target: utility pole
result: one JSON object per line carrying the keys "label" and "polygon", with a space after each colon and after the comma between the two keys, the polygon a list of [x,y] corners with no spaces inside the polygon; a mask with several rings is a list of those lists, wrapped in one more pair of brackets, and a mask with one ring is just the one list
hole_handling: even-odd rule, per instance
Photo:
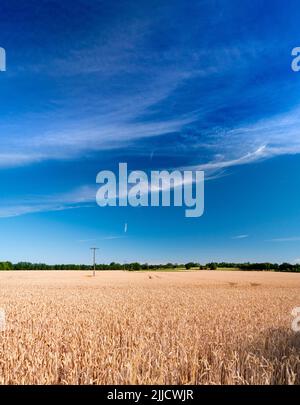
{"label": "utility pole", "polygon": [[99,250],[99,248],[93,247],[94,248],[90,248],[93,252],[93,275],[95,278],[96,264],[96,250]]}

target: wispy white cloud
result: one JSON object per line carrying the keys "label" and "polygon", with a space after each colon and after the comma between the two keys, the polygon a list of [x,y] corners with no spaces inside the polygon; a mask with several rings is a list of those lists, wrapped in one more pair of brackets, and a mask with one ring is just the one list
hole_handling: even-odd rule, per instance
{"label": "wispy white cloud", "polygon": [[[149,38],[158,28],[151,18],[133,19],[127,23],[126,29],[116,24],[106,33],[95,35],[87,48],[85,40],[63,53],[46,61],[48,67],[38,65],[30,66],[37,72],[62,77],[96,74],[92,88],[88,81],[78,81],[75,89],[68,90],[60,100],[51,100],[52,111],[16,117],[10,125],[0,126],[0,168],[21,166],[48,160],[76,159],[100,150],[109,150],[134,144],[142,139],[177,133],[183,134],[190,124],[199,125],[199,138],[194,147],[202,159],[191,168],[207,171],[207,177],[235,166],[243,165],[284,154],[295,154],[300,152],[300,116],[298,107],[288,113],[261,120],[249,117],[249,124],[232,127],[215,127],[213,120],[209,129],[201,127],[201,121],[206,122],[207,115],[217,116],[219,109],[241,94],[239,85],[266,50],[265,43],[256,41],[236,42],[226,46],[215,48],[186,46],[175,44],[163,52],[147,47]],[[165,115],[163,111],[159,119],[151,116],[152,111],[160,111],[161,105],[189,80],[196,79],[195,85],[211,77],[227,81],[226,73],[238,71],[240,79],[235,80],[236,91],[220,89],[216,92],[207,91],[204,85],[202,105],[196,103],[195,111]],[[124,74],[132,75],[130,85],[124,87],[122,79],[117,91],[101,92],[108,76],[118,78]],[[181,101],[187,102],[188,91]],[[201,154],[204,145],[208,155]],[[269,48],[275,48],[274,44],[267,43]]]}
{"label": "wispy white cloud", "polygon": [[[74,190],[65,193],[46,195],[35,195],[34,197],[28,196],[22,197],[22,203],[17,204],[13,201],[2,199],[0,206],[0,218],[7,218],[20,216],[28,214],[56,211],[60,211],[72,209],[85,208],[90,208],[96,206],[96,200],[97,184],[94,186],[89,186],[87,185],[79,187]],[[151,174],[149,174],[149,183],[140,183],[140,194],[145,195],[151,193],[161,192],[169,189],[169,185],[166,181],[158,187],[151,182]],[[170,189],[172,190],[194,182],[194,178],[185,178],[184,176],[178,177],[170,185]],[[117,181],[116,194],[110,198],[116,199],[128,196],[126,194],[118,192],[118,183]],[[126,234],[128,229],[128,225],[127,221],[124,225],[124,233]],[[120,236],[106,237],[111,238],[113,239]]]}
{"label": "wispy white cloud", "polygon": [[[249,164],[282,155],[291,155],[300,153],[300,109],[296,108],[288,113],[262,120],[248,126],[234,128],[229,130],[224,129],[214,137],[210,144],[210,149],[215,152],[215,157],[206,163],[199,163],[199,165],[195,165],[191,168],[209,172],[213,172],[232,167]],[[208,132],[207,138],[209,141],[210,137]]]}
{"label": "wispy white cloud", "polygon": [[47,157],[46,156],[39,153],[38,152],[34,153],[29,152],[25,154],[26,153],[18,152],[19,151],[13,152],[8,152],[10,151],[6,152],[3,152],[5,153],[0,152],[0,168],[6,168],[22,166],[38,162],[43,160]]}
{"label": "wispy white cloud", "polygon": [[[105,102],[110,106],[101,111],[101,106],[98,107],[98,114],[89,112],[90,117],[85,119],[76,117],[65,119],[52,113],[47,114],[46,121],[51,122],[46,130],[42,125],[43,117],[28,116],[22,118],[22,122],[0,128],[0,168],[22,166],[47,160],[57,160],[76,159],[88,154],[101,150],[111,150],[125,146],[141,139],[165,135],[182,131],[184,127],[196,121],[200,117],[196,111],[171,118],[158,120],[139,120],[140,115],[146,114],[148,109],[169,95],[183,78],[174,76],[174,80],[169,80],[167,84],[160,83],[156,91],[152,90],[142,96],[138,95],[129,96],[123,100],[112,100]],[[20,135],[20,127],[31,128],[30,134]],[[11,136],[4,136],[9,132]]]}
{"label": "wispy white cloud", "polygon": [[[211,148],[216,150],[215,158],[206,163],[183,168],[185,169],[205,170],[207,179],[218,177],[218,173],[223,174],[222,170],[235,166],[248,164],[276,156],[287,154],[300,154],[300,109],[295,109],[289,113],[258,122],[249,126],[236,128],[224,131],[218,137],[215,145],[211,143]],[[142,136],[154,136],[179,130],[196,119],[195,114],[181,118],[164,122],[141,124],[130,124],[115,126],[103,126],[101,138],[96,129],[88,131],[86,137],[81,131],[73,134],[63,132],[47,136],[45,139],[40,137],[29,139],[27,146],[28,153],[22,152],[0,153],[0,167],[7,167],[25,164],[49,158],[65,158],[76,155],[84,150],[112,148],[120,144],[116,142],[116,133],[119,141],[127,142],[131,140],[138,139]],[[0,207],[0,217],[9,217],[21,215],[28,213],[76,208],[76,204],[90,202],[95,200],[95,189],[81,188],[77,190],[73,194],[63,194],[59,196],[50,196],[46,199],[38,197],[34,200],[23,199],[22,205],[10,205]],[[276,238],[269,240],[275,242],[288,242],[299,241],[300,237],[292,237],[290,238]],[[173,187],[182,186],[182,181]],[[147,193],[152,190],[147,189],[143,191]]]}
{"label": "wispy white cloud", "polygon": [[[97,80],[105,82],[107,74],[116,75],[123,71],[130,72],[142,79],[126,88],[126,92],[109,93],[102,97],[100,90],[95,92],[87,85],[82,83],[76,87],[76,91],[65,94],[65,99],[53,102],[60,107],[41,115],[33,114],[21,118],[17,125],[15,117],[11,128],[0,128],[0,167],[4,168],[29,164],[51,159],[59,160],[77,158],[94,151],[114,149],[126,146],[144,138],[164,135],[172,133],[183,133],[188,125],[204,120],[206,114],[213,114],[224,102],[225,94],[210,94],[201,107],[194,111],[153,119],[149,118],[149,113],[159,109],[159,104],[167,99],[188,80],[194,79],[201,80],[217,74],[223,74],[239,62],[241,69],[246,66],[244,61],[255,60],[265,50],[261,43],[239,43],[222,48],[202,49],[179,49],[185,57],[178,62],[178,45],[163,53],[143,52],[144,40],[153,31],[152,23],[146,20],[141,26],[134,19],[126,29],[126,39],[123,31],[114,30],[97,44],[97,40],[89,49],[84,46],[72,50],[61,59],[56,58],[46,67],[34,67],[41,72],[46,70],[56,75],[72,75],[98,73]],[[227,150],[224,146],[225,138],[231,144],[236,130],[228,130],[228,136],[220,137],[215,144],[211,144],[217,155],[224,151],[224,159],[211,160],[201,163],[206,171],[252,162],[259,157],[252,147],[245,151]],[[23,128],[30,128],[30,133],[22,136]],[[12,132],[12,136],[7,136],[7,131]],[[85,102],[81,103],[83,93]],[[210,133],[205,136],[210,140]],[[255,149],[259,151],[261,144]]]}
{"label": "wispy white cloud", "polygon": [[9,218],[29,214],[45,212],[58,211],[88,207],[92,207],[95,200],[95,188],[87,186],[84,186],[67,193],[48,195],[43,195],[31,197],[23,197],[21,203],[17,204],[13,201],[2,199],[0,207],[0,218]]}
{"label": "wispy white cloud", "polygon": [[81,239],[77,241],[83,243],[92,242],[107,240],[110,240],[121,239],[125,237],[124,235],[109,235],[111,236],[106,236],[97,238]]}
{"label": "wispy white cloud", "polygon": [[191,167],[189,168],[192,169],[196,170],[213,171],[218,170],[240,165],[248,164],[263,158],[267,156],[266,150],[266,146],[264,145],[263,145],[253,152],[247,154],[238,158],[229,160],[214,160],[210,162]]}
{"label": "wispy white cloud", "polygon": [[126,237],[123,235],[118,235],[114,236],[107,236],[102,238],[102,240],[109,240],[120,239]]}
{"label": "wispy white cloud", "polygon": [[292,237],[287,237],[277,238],[273,238],[266,241],[270,242],[299,242],[300,240],[300,236],[294,236]]}
{"label": "wispy white cloud", "polygon": [[[0,167],[11,167],[23,165],[49,159],[66,159],[79,157],[83,153],[88,153],[92,151],[113,149],[145,137],[150,137],[182,131],[185,126],[198,120],[197,113],[191,113],[178,118],[157,122],[135,123],[130,122],[108,123],[98,126],[87,126],[85,130],[82,124],[80,130],[74,128],[48,133],[43,136],[37,135],[22,141],[22,152],[13,144],[6,143],[0,154]],[[209,148],[213,153],[210,161],[191,166],[185,169],[192,169],[203,170],[209,173],[236,166],[243,165],[270,158],[275,156],[300,153],[300,111],[297,109],[282,116],[270,118],[245,127],[224,130],[210,141]],[[206,136],[209,143],[210,137],[209,132]]]}
{"label": "wispy white cloud", "polygon": [[232,239],[244,239],[249,237],[249,235],[245,234],[240,234],[242,235],[237,235],[232,237]]}

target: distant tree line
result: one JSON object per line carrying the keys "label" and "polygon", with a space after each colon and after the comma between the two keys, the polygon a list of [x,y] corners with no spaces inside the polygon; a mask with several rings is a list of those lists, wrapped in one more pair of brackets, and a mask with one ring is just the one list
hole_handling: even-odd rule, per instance
{"label": "distant tree line", "polygon": [[[0,262],[0,270],[89,270],[93,268],[93,265],[79,264],[60,264],[50,265],[43,263],[19,262],[15,264],[8,262]],[[134,271],[141,270],[173,269],[180,268],[184,268],[185,264],[172,264],[172,263],[152,265],[146,263],[142,264],[135,262],[122,264],[120,263],[112,262],[109,264],[97,264],[96,267],[97,270],[130,270]]]}
{"label": "distant tree line", "polygon": [[[96,270],[123,270],[132,271],[147,270],[170,269],[181,269],[185,268],[187,270],[193,269],[206,270],[212,270],[230,268],[240,270],[249,271],[253,270],[258,271],[296,272],[300,272],[300,264],[296,264],[284,263],[280,264],[267,262],[261,263],[239,263],[217,262],[213,262],[202,265],[196,262],[189,262],[185,264],[172,263],[162,264],[153,264],[143,263],[143,264],[136,262],[122,264],[120,263],[112,262],[109,264],[96,264]],[[19,262],[14,264],[8,261],[0,262],[0,270],[91,270],[93,266],[84,264],[60,264],[50,265],[43,263]]]}
{"label": "distant tree line", "polygon": [[240,270],[249,271],[253,270],[254,271],[266,271],[287,272],[300,272],[300,264],[281,263],[283,264],[266,262],[258,263],[252,263],[248,262],[244,263],[239,263],[217,262],[207,263],[207,264],[203,266],[200,265],[200,269],[210,269],[212,270],[226,268],[230,268]]}

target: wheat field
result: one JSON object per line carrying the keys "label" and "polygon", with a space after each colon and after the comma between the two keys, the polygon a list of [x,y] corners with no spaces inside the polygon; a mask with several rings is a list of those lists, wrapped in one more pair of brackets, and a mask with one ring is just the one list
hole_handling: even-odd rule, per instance
{"label": "wheat field", "polygon": [[298,335],[291,330],[291,310],[300,304],[300,275],[277,273],[200,271],[171,273],[155,272],[97,272],[95,279],[88,272],[72,271],[26,272],[0,272],[0,307],[5,310],[6,328],[0,334],[0,384],[300,384],[300,340]]}

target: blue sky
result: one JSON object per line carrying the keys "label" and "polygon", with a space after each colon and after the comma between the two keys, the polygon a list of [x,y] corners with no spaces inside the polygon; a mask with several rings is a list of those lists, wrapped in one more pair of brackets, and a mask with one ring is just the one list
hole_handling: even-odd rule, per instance
{"label": "blue sky", "polygon": [[[299,96],[300,74],[291,70],[291,50],[299,45],[299,1],[203,1],[83,1],[29,0],[23,4],[15,0],[0,0],[0,44],[7,52],[7,71],[0,74],[0,176],[1,186],[0,215],[0,260],[89,263],[91,259],[89,246],[100,246],[98,261],[183,262],[193,260],[204,262],[215,260],[242,261],[300,261],[300,178],[300,109]],[[96,175],[101,170],[117,170],[118,162],[127,162],[130,170],[146,170],[194,168],[205,171],[205,214],[199,218],[184,218],[184,208],[100,208],[95,203]]]}

